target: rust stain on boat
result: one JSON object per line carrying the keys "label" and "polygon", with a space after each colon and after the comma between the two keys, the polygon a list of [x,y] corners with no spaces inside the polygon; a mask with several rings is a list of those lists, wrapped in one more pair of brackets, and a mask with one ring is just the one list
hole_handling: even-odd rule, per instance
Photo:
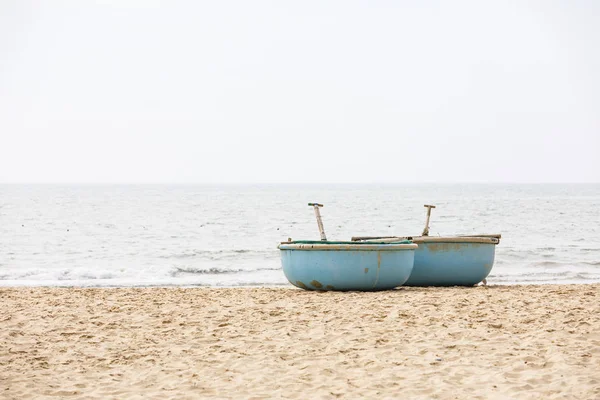
{"label": "rust stain on boat", "polygon": [[374,289],[377,285],[379,280],[379,276],[381,264],[381,252],[378,252],[377,255],[377,270],[374,285],[373,283],[372,289]]}
{"label": "rust stain on boat", "polygon": [[308,288],[304,283],[300,281],[297,281],[295,282],[296,286],[297,286],[301,288],[309,290],[308,289]]}
{"label": "rust stain on boat", "polygon": [[319,281],[315,280],[311,281],[313,282],[310,282],[311,285],[319,289],[323,287],[323,286]]}
{"label": "rust stain on boat", "polygon": [[432,252],[439,252],[456,251],[468,247],[468,244],[462,243],[428,243],[427,248]]}

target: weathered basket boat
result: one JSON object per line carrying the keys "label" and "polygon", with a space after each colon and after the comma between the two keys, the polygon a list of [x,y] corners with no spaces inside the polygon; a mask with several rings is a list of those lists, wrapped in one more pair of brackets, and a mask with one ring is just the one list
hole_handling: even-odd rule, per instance
{"label": "weathered basket boat", "polygon": [[309,203],[314,209],[321,237],[321,241],[292,241],[282,242],[279,246],[284,274],[291,284],[300,288],[308,290],[371,291],[392,289],[405,283],[409,277],[413,267],[415,251],[418,246],[407,240],[392,241],[388,240],[384,243],[375,241],[365,242],[349,242],[327,241],[319,210],[324,205],[316,203]]}
{"label": "weathered basket boat", "polygon": [[415,252],[418,246],[406,240],[382,243],[370,242],[299,241],[282,242],[279,246],[284,274],[292,285],[309,290],[371,291],[392,289],[404,284],[411,274],[413,267]]}
{"label": "weathered basket boat", "polygon": [[[495,256],[495,247],[499,242],[499,237],[488,237],[484,236],[472,237],[453,236],[445,237],[438,237],[420,236],[418,237],[408,237],[419,247],[415,252],[413,269],[410,276],[404,284],[406,286],[473,286],[485,280],[492,269]],[[362,241],[362,243],[368,243],[372,240],[393,242],[403,239],[399,237],[381,238]],[[360,240],[360,238],[353,238],[353,240]]]}
{"label": "weathered basket boat", "polygon": [[414,237],[409,236],[401,237],[353,237],[351,241],[368,243],[373,241],[382,242],[396,242],[403,239],[407,239],[418,245],[414,259],[414,265],[410,276],[404,284],[406,286],[472,286],[481,282],[486,283],[486,279],[492,269],[495,257],[495,247],[499,242],[502,235],[474,235],[435,237],[428,236],[429,230],[429,219],[432,206],[427,206],[428,210],[427,220],[423,235]]}

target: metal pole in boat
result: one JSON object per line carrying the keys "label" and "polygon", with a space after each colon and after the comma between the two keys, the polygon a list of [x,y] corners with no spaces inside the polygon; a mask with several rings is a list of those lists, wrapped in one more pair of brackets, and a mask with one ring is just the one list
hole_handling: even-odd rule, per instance
{"label": "metal pole in boat", "polygon": [[432,205],[424,205],[424,207],[428,209],[427,211],[427,215],[425,227],[422,233],[422,236],[428,236],[429,234],[429,223],[430,219],[431,211],[432,208],[436,208],[436,206]]}
{"label": "metal pole in boat", "polygon": [[308,205],[313,207],[314,209],[321,238],[322,242],[327,240],[324,229],[321,217],[319,208],[324,206],[322,205],[324,204],[314,203],[308,203]]}

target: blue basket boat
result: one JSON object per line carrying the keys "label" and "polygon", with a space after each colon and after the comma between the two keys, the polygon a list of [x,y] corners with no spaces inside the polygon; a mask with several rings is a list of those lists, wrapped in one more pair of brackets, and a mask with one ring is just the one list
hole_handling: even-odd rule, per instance
{"label": "blue basket boat", "polygon": [[406,282],[411,274],[413,267],[415,252],[417,245],[406,241],[382,243],[364,242],[297,241],[281,243],[278,247],[280,249],[283,271],[289,282],[295,286],[309,290],[371,291],[392,289],[402,285]]}
{"label": "blue basket boat", "polygon": [[465,237],[456,236],[452,237],[421,237],[413,238],[414,242],[418,243],[419,247],[415,254],[415,263],[411,275],[404,285],[411,286],[472,286],[482,282],[486,283],[486,279],[492,269],[495,257],[495,247],[499,242],[499,238],[493,237]]}
{"label": "blue basket boat", "polygon": [[291,284],[303,289],[325,291],[335,290],[342,291],[371,291],[392,289],[404,284],[410,276],[413,267],[415,252],[418,246],[407,239],[392,241],[388,240],[384,242],[351,242],[327,241],[323,227],[319,210],[322,204],[314,203],[308,203],[314,208],[321,237],[321,241],[291,241],[283,242],[278,246],[281,256],[283,271],[286,277]]}
{"label": "blue basket boat", "polygon": [[473,235],[436,237],[428,236],[428,229],[430,210],[434,206],[430,206],[424,235],[413,237],[408,236],[402,237],[353,237],[352,241],[359,243],[382,242],[396,242],[403,239],[408,239],[419,246],[415,252],[414,265],[410,276],[404,284],[406,286],[472,286],[482,282],[486,285],[486,279],[493,267],[495,256],[495,248],[499,243],[501,235]]}
{"label": "blue basket boat", "polygon": [[[495,255],[495,247],[499,242],[499,237],[474,237],[452,236],[446,237],[409,237],[419,248],[415,251],[414,264],[410,277],[403,285],[408,286],[472,286],[485,281],[493,266]],[[394,241],[402,239],[396,236],[395,238],[377,239]],[[369,243],[368,240],[361,243]]]}

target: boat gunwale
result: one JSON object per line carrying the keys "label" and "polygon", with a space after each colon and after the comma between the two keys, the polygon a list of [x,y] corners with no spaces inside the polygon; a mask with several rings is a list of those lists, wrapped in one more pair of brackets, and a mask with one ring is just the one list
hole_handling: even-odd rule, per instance
{"label": "boat gunwale", "polygon": [[497,245],[501,241],[495,237],[482,237],[484,236],[476,237],[461,236],[443,237],[419,236],[409,236],[405,237],[396,237],[372,239],[356,240],[366,244],[372,240],[380,242],[396,242],[402,239],[406,240],[406,239],[410,240],[414,243],[469,243],[492,244]]}
{"label": "boat gunwale", "polygon": [[284,250],[322,251],[397,251],[416,250],[419,246],[413,243],[411,244],[384,243],[372,244],[373,245],[362,243],[360,244],[306,244],[284,243],[279,244],[277,249]]}

